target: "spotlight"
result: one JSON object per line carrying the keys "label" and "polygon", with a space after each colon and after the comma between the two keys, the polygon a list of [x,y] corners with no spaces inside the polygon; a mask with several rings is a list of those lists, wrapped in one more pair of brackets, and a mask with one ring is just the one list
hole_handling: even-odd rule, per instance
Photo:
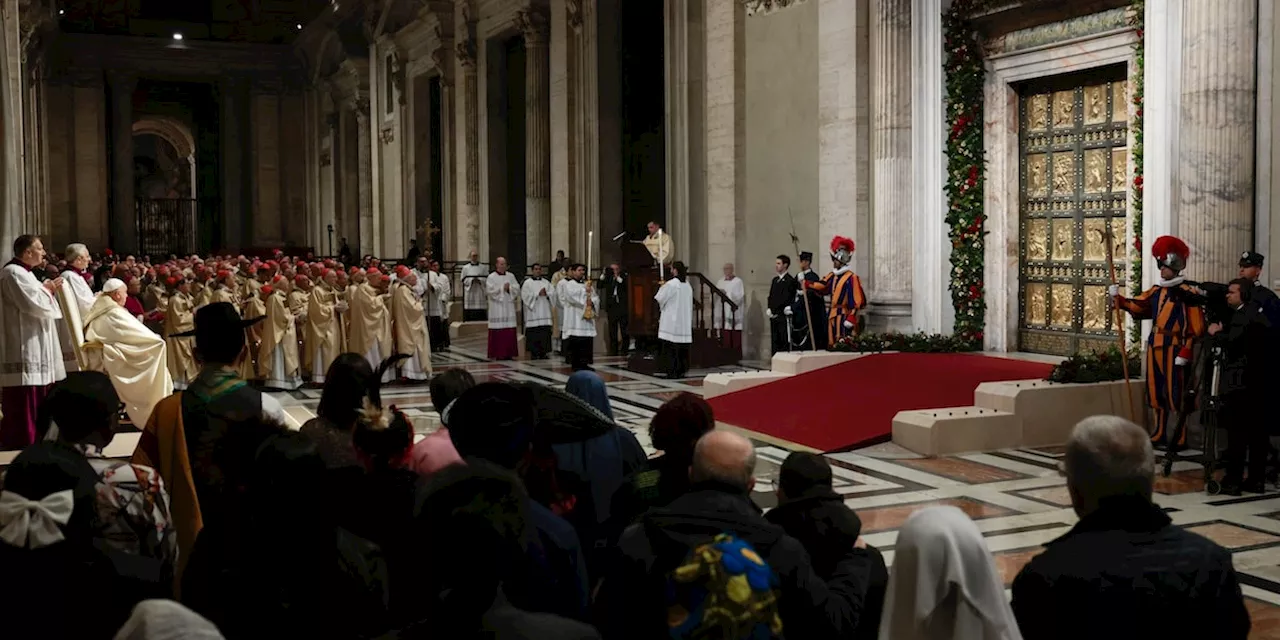
{"label": "spotlight", "polygon": [[183,35],[180,33],[174,33],[172,37],[174,41],[179,41],[183,40]]}
{"label": "spotlight", "polygon": [[299,24],[296,25],[297,30],[301,30],[303,29],[303,25],[299,23]]}
{"label": "spotlight", "polygon": [[66,10],[60,9],[58,13],[60,16],[65,15],[65,11]]}

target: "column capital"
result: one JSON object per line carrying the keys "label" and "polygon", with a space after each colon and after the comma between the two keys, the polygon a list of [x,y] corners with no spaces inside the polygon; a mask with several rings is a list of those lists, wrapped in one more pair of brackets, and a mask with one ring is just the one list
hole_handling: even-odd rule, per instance
{"label": "column capital", "polygon": [[370,101],[368,97],[357,97],[350,103],[350,107],[354,112],[361,125],[368,125],[370,114]]}
{"label": "column capital", "polygon": [[583,24],[583,4],[584,0],[565,0],[566,12],[566,19],[571,29],[576,33],[580,32]]}
{"label": "column capital", "polygon": [[515,23],[524,36],[526,47],[546,47],[549,42],[550,27],[549,14],[545,8],[534,5],[531,5],[517,12],[515,19]]}
{"label": "column capital", "polygon": [[455,48],[455,54],[457,59],[466,70],[474,73],[476,65],[476,47],[475,42],[472,38],[468,37],[457,42]]}

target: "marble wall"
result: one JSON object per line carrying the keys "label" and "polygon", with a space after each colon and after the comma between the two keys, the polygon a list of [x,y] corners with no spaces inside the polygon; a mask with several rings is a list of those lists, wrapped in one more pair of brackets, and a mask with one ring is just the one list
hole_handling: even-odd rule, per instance
{"label": "marble wall", "polygon": [[[795,274],[799,263],[789,236],[793,231],[806,241],[802,248],[819,253],[820,248],[810,242],[818,236],[819,182],[818,73],[819,2],[810,2],[766,15],[748,17],[745,22],[745,199],[739,205],[745,217],[737,238],[736,269],[747,289],[746,328],[749,340],[743,345],[748,358],[768,356],[770,330],[764,313],[776,254],[791,255]],[[706,264],[705,272],[716,281],[721,264]]]}

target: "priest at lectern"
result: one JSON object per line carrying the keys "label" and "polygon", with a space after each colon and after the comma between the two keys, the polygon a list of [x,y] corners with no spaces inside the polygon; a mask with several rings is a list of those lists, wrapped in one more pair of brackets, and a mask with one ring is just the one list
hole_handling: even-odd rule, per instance
{"label": "priest at lectern", "polygon": [[654,260],[655,264],[670,265],[673,261],[673,244],[669,235],[655,222],[651,221],[647,226],[649,235],[643,240],[643,244]]}

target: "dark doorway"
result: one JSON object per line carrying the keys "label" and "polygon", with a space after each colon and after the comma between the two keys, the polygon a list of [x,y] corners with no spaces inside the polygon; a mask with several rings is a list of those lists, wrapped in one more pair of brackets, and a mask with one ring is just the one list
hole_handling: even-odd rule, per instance
{"label": "dark doorway", "polygon": [[526,190],[526,112],[526,53],[523,37],[516,36],[505,41],[505,102],[504,106],[505,132],[507,228],[506,233],[507,244],[506,257],[511,270],[519,275],[525,271],[527,249],[526,245],[527,229],[525,196]]}
{"label": "dark doorway", "polygon": [[646,222],[655,221],[666,227],[666,205],[664,40],[653,34],[663,34],[665,27],[663,2],[618,2],[620,22],[619,36],[620,50],[623,220],[626,228],[634,233],[643,233]]}
{"label": "dark doorway", "polygon": [[[414,197],[415,207],[414,218],[415,236],[423,250],[430,250],[433,256],[441,259],[443,248],[443,183],[444,179],[443,162],[442,94],[439,76],[421,76],[414,78],[414,95],[420,97],[414,101]],[[428,234],[428,226],[440,230],[434,234]]]}

